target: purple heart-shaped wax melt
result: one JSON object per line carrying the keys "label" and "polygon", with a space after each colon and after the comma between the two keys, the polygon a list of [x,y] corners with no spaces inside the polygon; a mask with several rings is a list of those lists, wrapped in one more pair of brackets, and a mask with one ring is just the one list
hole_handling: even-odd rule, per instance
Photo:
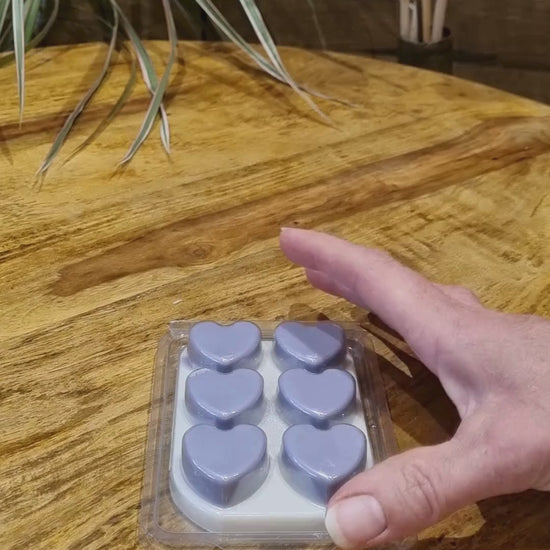
{"label": "purple heart-shaped wax melt", "polygon": [[346,351],[345,334],[343,328],[336,324],[329,322],[320,322],[314,325],[309,325],[297,322],[283,322],[276,329],[274,335],[274,358],[279,367],[283,369],[296,368],[304,368],[314,372],[333,367],[339,367],[345,359]]}
{"label": "purple heart-shaped wax melt", "polygon": [[238,368],[256,368],[261,358],[261,336],[260,329],[254,323],[243,321],[234,323],[230,325],[221,325],[215,322],[205,321],[196,324],[190,329],[188,348],[188,355],[191,362],[194,366],[216,369],[224,372]]}
{"label": "purple heart-shaped wax melt", "polygon": [[281,459],[281,469],[286,480],[294,489],[315,503],[326,505],[334,493],[346,482],[354,476],[364,470],[366,463],[366,437],[357,427],[347,424],[339,424],[327,430],[320,430],[310,425],[296,425],[287,429],[283,436],[283,447]]}
{"label": "purple heart-shaped wax melt", "polygon": [[214,505],[225,507],[232,506],[247,499],[263,484],[268,472],[267,440],[265,434],[260,428],[250,425],[239,425],[229,430],[220,430],[212,425],[196,425],[184,434],[182,446],[182,462],[184,474],[189,483],[197,493]]}
{"label": "purple heart-shaped wax melt", "polygon": [[293,369],[285,371],[279,378],[278,387],[278,402],[283,414],[290,423],[298,424],[304,422],[309,422],[320,427],[325,427],[328,422],[344,417],[353,407],[355,401],[356,391],[355,379],[349,372],[337,369],[328,369],[318,374],[302,369]]}
{"label": "purple heart-shaped wax melt", "polygon": [[200,420],[213,423],[222,428],[228,428],[237,423],[257,423],[261,419],[263,395],[263,378],[256,370],[246,369],[239,369],[226,373],[222,373],[209,369],[200,369],[192,372],[188,377],[186,382],[185,399],[187,410],[194,416]]}

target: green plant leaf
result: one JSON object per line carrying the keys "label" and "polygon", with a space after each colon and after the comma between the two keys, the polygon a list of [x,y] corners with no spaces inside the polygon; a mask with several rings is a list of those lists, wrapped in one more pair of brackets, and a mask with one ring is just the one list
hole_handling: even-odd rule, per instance
{"label": "green plant leaf", "polygon": [[60,0],[53,0],[53,7],[47,20],[42,29],[29,41],[27,49],[31,49],[36,46],[45,38],[52,27],[57,18],[59,12]]}
{"label": "green plant leaf", "polygon": [[[45,24],[43,28],[28,42],[26,49],[27,51],[33,48],[39,44],[45,37],[48,33],[53,25],[57,17],[59,10],[60,0],[53,0],[53,7],[48,19]],[[15,53],[8,53],[0,58],[0,67],[1,67],[10,63],[15,59]]]}
{"label": "green plant leaf", "polygon": [[[202,36],[200,23],[197,22],[196,19],[186,6],[183,5],[179,0],[175,0],[175,4],[181,13],[197,39],[200,40]],[[194,4],[194,12],[196,11],[200,12]]]}
{"label": "green plant leaf", "polygon": [[[249,45],[235,29],[231,25],[220,11],[216,7],[211,0],[195,0],[205,12],[217,28],[231,41],[236,45],[245,53],[263,70],[278,81],[288,85],[286,78],[263,56]],[[329,96],[316,91],[302,85],[299,85],[303,91],[313,96],[323,99],[343,104],[348,106],[355,107],[352,103]],[[179,2],[179,0],[174,1]]]}
{"label": "green plant leaf", "polygon": [[12,0],[0,0],[0,33],[2,32],[3,28],[7,15],[10,5],[10,1]]}
{"label": "green plant leaf", "polygon": [[150,132],[168,85],[171,71],[176,59],[177,45],[177,34],[173,16],[170,5],[170,0],[162,0],[166,19],[170,44],[170,52],[166,67],[162,77],[155,91],[141,127],[136,138],[119,164],[125,164],[130,161],[146,139]]}
{"label": "green plant leaf", "polygon": [[312,16],[313,21],[319,40],[321,46],[323,50],[327,50],[327,45],[325,37],[321,26],[318,18],[317,9],[313,0],[307,0]]}
{"label": "green plant leaf", "polygon": [[90,136],[89,136],[68,155],[63,164],[65,164],[69,161],[97,138],[112,121],[120,111],[130,96],[136,81],[137,71],[135,58],[132,53],[126,45],[123,45],[123,49],[129,54],[131,62],[130,75],[126,85],[123,91],[119,97],[116,103],[106,117],[98,126]]}
{"label": "green plant leaf", "polygon": [[66,120],[38,171],[36,176],[43,176],[46,172],[60,150],[67,136],[75,122],[91,99],[100,87],[108,71],[117,39],[119,22],[118,12],[113,7],[114,17],[114,25],[111,39],[103,66],[99,75],[73,111]]}
{"label": "green plant leaf", "polygon": [[[211,0],[196,0],[197,4],[202,8],[212,21],[226,37],[237,45],[246,53],[265,71],[273,77],[284,82],[285,80],[275,68],[260,54],[249,45],[230,24],[222,13],[218,9]],[[175,1],[179,3],[180,0]]]}
{"label": "green plant leaf", "polygon": [[[112,1],[118,12],[125,31],[133,45],[140,67],[144,81],[153,97],[158,86],[158,78],[151,59],[148,53],[139,37],[128,19],[115,0]],[[170,153],[170,134],[168,118],[163,104],[161,102],[160,109],[161,124],[160,133],[162,142],[164,147],[168,154]]]}
{"label": "green plant leaf", "polygon": [[12,17],[13,37],[18,89],[19,101],[19,122],[22,123],[24,109],[25,95],[25,40],[24,17],[24,4],[23,0],[12,0]]}
{"label": "green plant leaf", "polygon": [[34,31],[36,27],[39,14],[41,0],[27,0],[25,12],[25,33],[26,43],[28,43],[31,39]]}
{"label": "green plant leaf", "polygon": [[261,13],[254,0],[239,0],[260,42],[273,65],[284,78],[287,84],[306,101],[310,107],[326,121],[331,122],[327,116],[300,87],[293,79],[288,72],[282,61],[277,48],[266,25]]}

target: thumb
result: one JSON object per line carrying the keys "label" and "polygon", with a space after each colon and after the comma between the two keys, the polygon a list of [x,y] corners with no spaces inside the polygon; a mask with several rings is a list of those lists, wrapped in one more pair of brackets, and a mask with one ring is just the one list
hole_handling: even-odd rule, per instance
{"label": "thumb", "polygon": [[494,473],[483,451],[464,447],[458,440],[454,439],[441,445],[418,448],[390,458],[348,482],[329,502],[325,523],[328,531],[335,544],[343,548],[359,548],[392,542],[415,534],[466,505],[495,495]]}

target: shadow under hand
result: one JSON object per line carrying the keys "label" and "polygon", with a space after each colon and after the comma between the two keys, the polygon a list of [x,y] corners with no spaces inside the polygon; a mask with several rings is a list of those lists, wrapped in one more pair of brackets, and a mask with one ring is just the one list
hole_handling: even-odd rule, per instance
{"label": "shadow under hand", "polygon": [[[421,550],[479,550],[515,549],[530,550],[548,550],[550,546],[550,529],[549,525],[550,503],[550,493],[531,491],[520,494],[493,498],[479,503],[478,508],[484,522],[475,534],[463,537],[442,535],[438,537],[425,538],[420,540],[414,548]],[[458,532],[464,521],[459,512],[453,526],[453,517],[446,521],[444,531]]]}
{"label": "shadow under hand", "polygon": [[[365,316],[363,311],[357,322],[387,349],[392,358],[378,354],[379,365],[384,379],[393,422],[419,445],[433,445],[441,443],[453,436],[460,422],[460,418],[457,409],[445,392],[438,378],[427,369],[414,355],[401,336],[372,314]],[[402,364],[409,371],[410,375],[393,363],[393,359]]]}

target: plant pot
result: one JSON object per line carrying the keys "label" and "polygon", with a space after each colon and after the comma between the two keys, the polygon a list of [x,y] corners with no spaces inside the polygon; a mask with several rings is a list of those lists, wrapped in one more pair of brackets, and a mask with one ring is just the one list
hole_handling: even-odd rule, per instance
{"label": "plant pot", "polygon": [[398,49],[398,61],[402,64],[448,74],[453,74],[453,45],[452,36],[449,29],[445,28],[442,41],[432,44],[408,42],[400,39]]}

